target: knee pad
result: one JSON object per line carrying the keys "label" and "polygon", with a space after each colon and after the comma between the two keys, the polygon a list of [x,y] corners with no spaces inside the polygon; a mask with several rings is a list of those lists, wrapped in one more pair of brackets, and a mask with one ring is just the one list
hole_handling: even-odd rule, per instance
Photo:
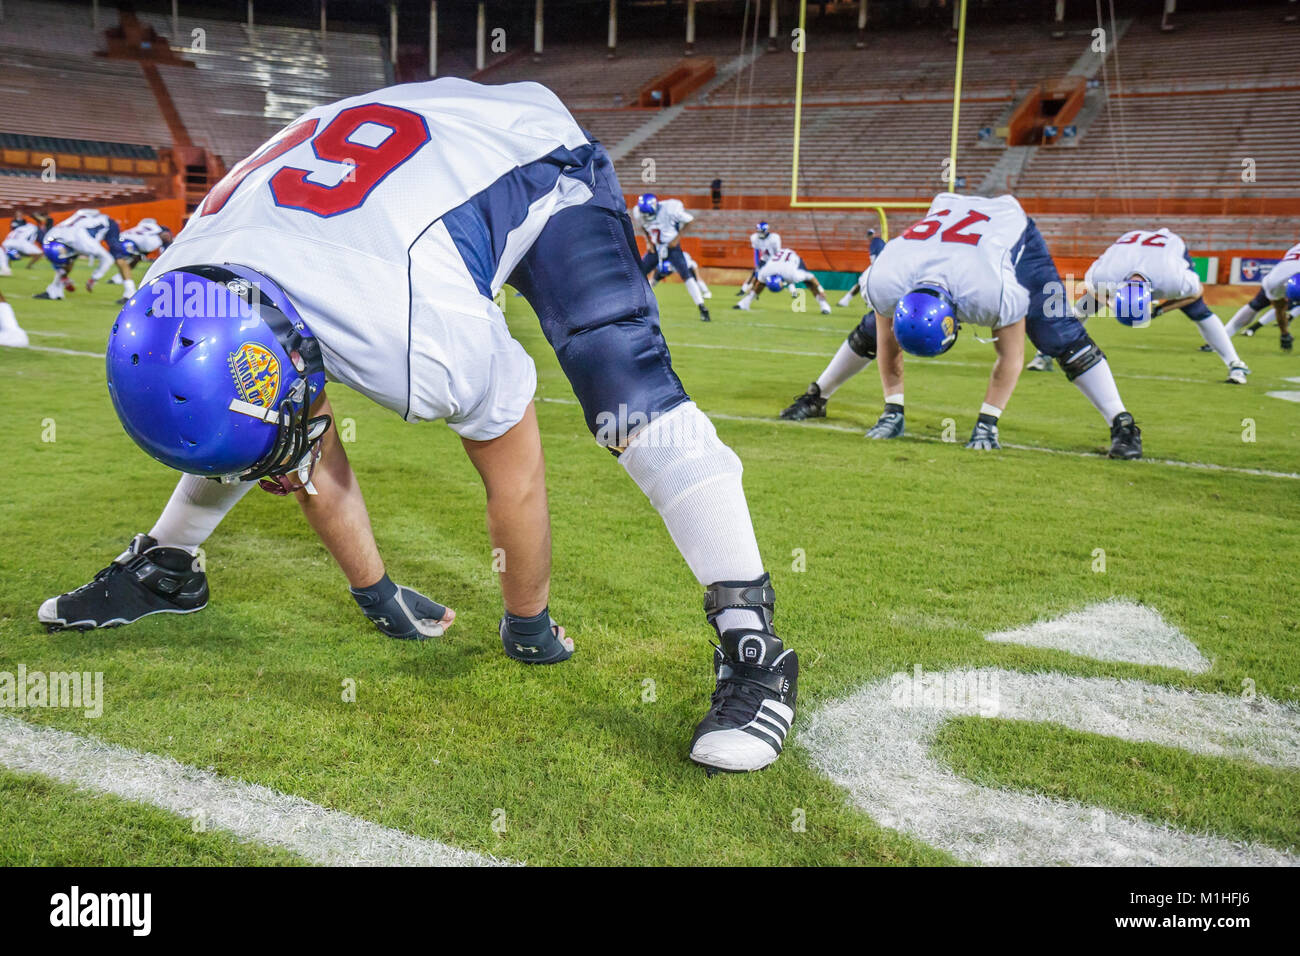
{"label": "knee pad", "polygon": [[1080,375],[1097,365],[1105,359],[1105,355],[1090,337],[1086,335],[1067,346],[1057,358],[1068,380],[1072,381]]}
{"label": "knee pad", "polygon": [[1184,307],[1182,310],[1191,320],[1199,322],[1211,318],[1215,318],[1215,315],[1205,302],[1203,298],[1199,298],[1194,302]]}
{"label": "knee pad", "polygon": [[851,331],[847,338],[847,343],[856,354],[867,359],[876,359],[877,345],[875,323],[875,313],[871,312],[864,316],[858,326]]}
{"label": "knee pad", "polygon": [[693,402],[685,401],[666,413],[658,416],[636,433],[620,457],[620,462],[660,514],[665,516],[676,501],[700,487],[728,477],[739,477],[744,469],[738,456],[719,439],[712,423]]}
{"label": "knee pad", "polygon": [[1257,312],[1269,307],[1270,301],[1262,289],[1250,300],[1249,306]]}

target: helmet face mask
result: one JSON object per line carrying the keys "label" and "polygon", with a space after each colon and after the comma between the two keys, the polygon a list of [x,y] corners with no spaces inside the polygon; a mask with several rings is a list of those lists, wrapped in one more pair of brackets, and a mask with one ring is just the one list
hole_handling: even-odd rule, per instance
{"label": "helmet face mask", "polygon": [[893,322],[895,336],[901,348],[911,354],[926,357],[936,356],[948,351],[956,342],[960,328],[951,300],[945,291],[935,286],[919,286],[900,298],[895,310]]}
{"label": "helmet face mask", "polygon": [[282,291],[269,279],[239,265],[188,266],[160,275],[131,298],[114,323],[107,351],[108,386],[115,408],[126,432],[153,458],[180,471],[230,482],[267,480],[262,486],[281,494],[304,488],[311,493],[310,476],[331,418],[310,415],[310,406],[323,389],[325,377],[319,345]]}

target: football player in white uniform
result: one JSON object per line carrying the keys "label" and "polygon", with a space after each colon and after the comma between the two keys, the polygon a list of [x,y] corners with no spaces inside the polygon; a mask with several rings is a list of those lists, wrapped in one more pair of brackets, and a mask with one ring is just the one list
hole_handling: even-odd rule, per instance
{"label": "football player in white uniform", "polygon": [[674,269],[683,279],[688,293],[698,309],[702,321],[710,321],[709,311],[705,305],[703,291],[687,269],[680,244],[681,234],[695,219],[685,209],[681,201],[674,199],[659,200],[655,194],[641,194],[631,213],[632,221],[642,230],[647,242],[647,251],[640,264],[642,274],[648,277],[659,265],[663,258],[672,263]]}
{"label": "football player in white uniform", "polygon": [[758,286],[752,291],[745,294],[735,308],[748,311],[757,294],[759,286],[764,286],[776,292],[788,285],[792,288],[798,283],[803,282],[813,291],[822,314],[831,314],[831,309],[824,290],[812,272],[807,270],[803,261],[796,251],[786,248],[779,248],[757,271]]}
{"label": "football player in white uniform", "polygon": [[25,257],[29,257],[33,260],[43,257],[43,251],[38,241],[40,227],[21,216],[12,219],[10,232],[5,237],[1,246],[3,254],[0,258],[0,267],[4,270],[1,274],[10,274],[10,261],[18,261]]}
{"label": "football player in white uniform", "polygon": [[780,233],[772,232],[768,221],[759,221],[756,225],[756,231],[749,236],[754,259],[754,269],[742,284],[738,295],[743,295],[752,291],[761,295],[762,287],[757,280],[758,270],[782,248]]}
{"label": "football player in white uniform", "polygon": [[[675,273],[675,269],[667,255],[666,248],[660,248],[659,253],[659,267],[651,273],[650,282],[652,286]],[[711,291],[699,273],[697,264],[688,252],[682,250],[682,256],[688,268],[688,275],[697,282],[706,300],[712,297]]]}
{"label": "football player in white uniform", "polygon": [[1106,358],[1070,308],[1065,289],[1043,237],[1012,195],[987,198],[941,193],[935,198],[926,216],[888,244],[865,276],[864,293],[876,316],[876,346],[886,409],[866,435],[875,439],[895,438],[904,432],[903,351],[922,356],[943,354],[955,341],[963,323],[991,328],[997,354],[987,391],[967,448],[982,449],[999,448],[998,422],[1016,386],[1022,366],[1026,333],[1039,350],[1061,362],[1061,367],[1110,425],[1110,457],[1131,459],[1141,457],[1141,433],[1124,405]]}
{"label": "football player in white uniform", "polygon": [[118,266],[121,283],[124,287],[123,296],[118,302],[124,302],[135,294],[136,287],[132,277],[132,268],[143,259],[169,246],[174,239],[169,228],[159,225],[154,218],[144,218],[135,226],[120,232],[116,241],[110,244],[110,250]]}
{"label": "football player in white uniform", "polygon": [[[1244,329],[1247,335],[1273,321],[1278,322],[1280,347],[1286,352],[1293,348],[1293,337],[1289,330],[1291,319],[1300,318],[1300,242],[1289,249],[1282,259],[1262,279],[1260,291],[1231,318],[1226,326],[1226,333],[1231,336]],[[1266,309],[1270,311],[1256,319],[1257,315]]]}
{"label": "football player in white uniform", "polygon": [[[534,521],[490,521],[491,538],[510,553],[536,554],[532,605],[508,604],[498,631],[507,655],[526,662],[562,661],[570,652],[545,607],[539,460],[533,440],[501,448],[497,469],[482,458],[526,421],[536,379],[532,361],[510,335],[493,297],[507,281],[530,303],[581,405],[588,426],[648,497],[705,592],[705,617],[720,639],[712,661],[718,689],[690,744],[690,758],[712,769],[757,770],[777,759],[794,716],[798,660],[773,631],[774,591],[762,564],[742,485],[741,463],[685,392],[673,369],[612,163],[549,90],[533,82],[488,86],[447,77],[375,91],[311,110],[227,173],[150,271],[114,326],[109,345],[109,391],[131,436],[156,458],[186,472],[156,524],[86,587],[44,601],[37,616],[51,628],[89,628],[128,623],[150,613],[195,611],[207,604],[207,578],[190,557],[258,478],[295,493],[313,527],[343,569],[362,611],[387,635],[405,638],[431,636],[448,622],[439,605],[390,581],[378,556],[360,491],[332,431],[322,390],[325,374],[411,421],[445,418],[465,439],[494,497]],[[252,310],[260,321],[226,319]]]}
{"label": "football player in white uniform", "polygon": [[11,305],[5,300],[4,296],[0,293],[0,347],[14,347],[23,348],[29,344],[27,333],[21,327],[17,321]]}
{"label": "football player in white uniform", "polygon": [[49,287],[34,298],[61,300],[68,285],[67,275],[77,255],[85,256],[96,264],[85,285],[88,293],[114,264],[114,258],[103,243],[115,244],[118,238],[119,228],[115,220],[96,209],[82,209],[47,232],[44,241],[44,251],[54,269],[55,276]]}
{"label": "football player in white uniform", "polygon": [[[1218,354],[1228,368],[1228,383],[1245,385],[1250,370],[1240,359],[1222,323],[1204,302],[1202,284],[1194,269],[1184,240],[1166,228],[1154,231],[1133,230],[1124,234],[1089,267],[1084,280],[1085,294],[1075,306],[1082,315],[1094,315],[1101,304],[1109,304],[1121,322],[1132,325],[1145,325],[1156,315],[1178,308],[1193,320],[1205,343]],[[1035,371],[1051,364],[1041,351],[1035,360]]]}

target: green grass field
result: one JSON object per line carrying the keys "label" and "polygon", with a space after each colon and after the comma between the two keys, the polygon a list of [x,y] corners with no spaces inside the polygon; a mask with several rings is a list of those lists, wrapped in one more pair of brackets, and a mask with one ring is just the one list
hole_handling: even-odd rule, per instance
{"label": "green grass field", "polygon": [[[102,353],[119,288],[106,284],[58,304],[30,300],[49,277],[43,265],[0,282],[39,351],[0,350],[0,404],[5,411],[0,589],[0,669],[103,671],[103,717],[49,708],[1,712],[256,783],[429,839],[532,864],[946,864],[954,857],[873,821],[812,765],[797,732],[781,761],[760,775],[708,777],[686,759],[686,746],[713,684],[701,593],[647,501],[607,453],[592,443],[570,390],[523,299],[508,298],[510,326],[536,359],[554,534],[553,612],[578,643],[573,660],[552,668],[523,668],[503,656],[495,630],[500,612],[478,481],[449,428],[405,423],[344,388],[332,388],[337,416],[356,423],[351,453],[392,576],[456,607],[460,618],[445,639],[418,644],[385,640],[357,612],[343,580],[290,501],[252,492],[207,545],[212,604],[191,617],[155,617],[123,630],[46,635],[34,618],[41,599],[82,584],[154,520],[176,479],[126,438],[106,397],[103,362],[78,352]],[[993,352],[966,335],[943,360],[908,364],[908,438],[878,444],[861,438],[882,404],[874,366],[834,397],[825,423],[783,424],[775,416],[820,371],[860,312],[794,313],[785,294],[764,295],[751,315],[730,311],[733,288],[715,288],[712,324],[701,324],[678,282],[657,288],[676,367],[688,390],[746,464],[745,484],[763,552],[778,591],[777,630],[802,656],[800,717],[894,672],[980,666],[1129,678],[1202,691],[1300,701],[1300,584],[1296,583],[1300,419],[1295,405],[1264,393],[1296,389],[1300,355],[1279,352],[1274,331],[1236,342],[1254,373],[1244,389],[1223,384],[1224,368],[1181,314],[1136,331],[1099,318],[1090,329],[1111,358],[1124,397],[1143,429],[1148,462],[1107,462],[1104,423],[1063,375],[1026,373],[1002,421],[1003,451],[981,454],[962,448],[982,398]],[[1294,852],[1300,840],[1300,773],[1036,724],[969,718],[946,724],[935,752],[966,778]],[[185,817],[23,774],[0,772],[0,864],[276,864],[304,862],[290,853],[195,830]],[[984,636],[1114,597],[1152,605],[1214,664],[1202,675],[984,641]],[[944,419],[955,419],[956,443],[943,442]],[[356,681],[356,702],[343,701],[346,681]]]}

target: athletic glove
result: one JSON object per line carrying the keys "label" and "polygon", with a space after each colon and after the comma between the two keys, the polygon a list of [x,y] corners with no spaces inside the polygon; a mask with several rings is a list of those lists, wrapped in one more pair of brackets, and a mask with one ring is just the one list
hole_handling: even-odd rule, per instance
{"label": "athletic glove", "polygon": [[1281,333],[1279,340],[1281,349],[1288,352],[1292,350],[1294,339],[1292,333],[1286,332],[1288,333]]}
{"label": "athletic glove", "polygon": [[392,638],[407,640],[421,640],[442,636],[446,626],[441,622],[449,609],[412,589],[396,585],[386,574],[373,586],[349,590],[363,612],[383,634]]}
{"label": "athletic glove", "polygon": [[976,423],[966,447],[970,449],[981,450],[992,450],[1001,448],[999,441],[997,425],[980,421]]}

